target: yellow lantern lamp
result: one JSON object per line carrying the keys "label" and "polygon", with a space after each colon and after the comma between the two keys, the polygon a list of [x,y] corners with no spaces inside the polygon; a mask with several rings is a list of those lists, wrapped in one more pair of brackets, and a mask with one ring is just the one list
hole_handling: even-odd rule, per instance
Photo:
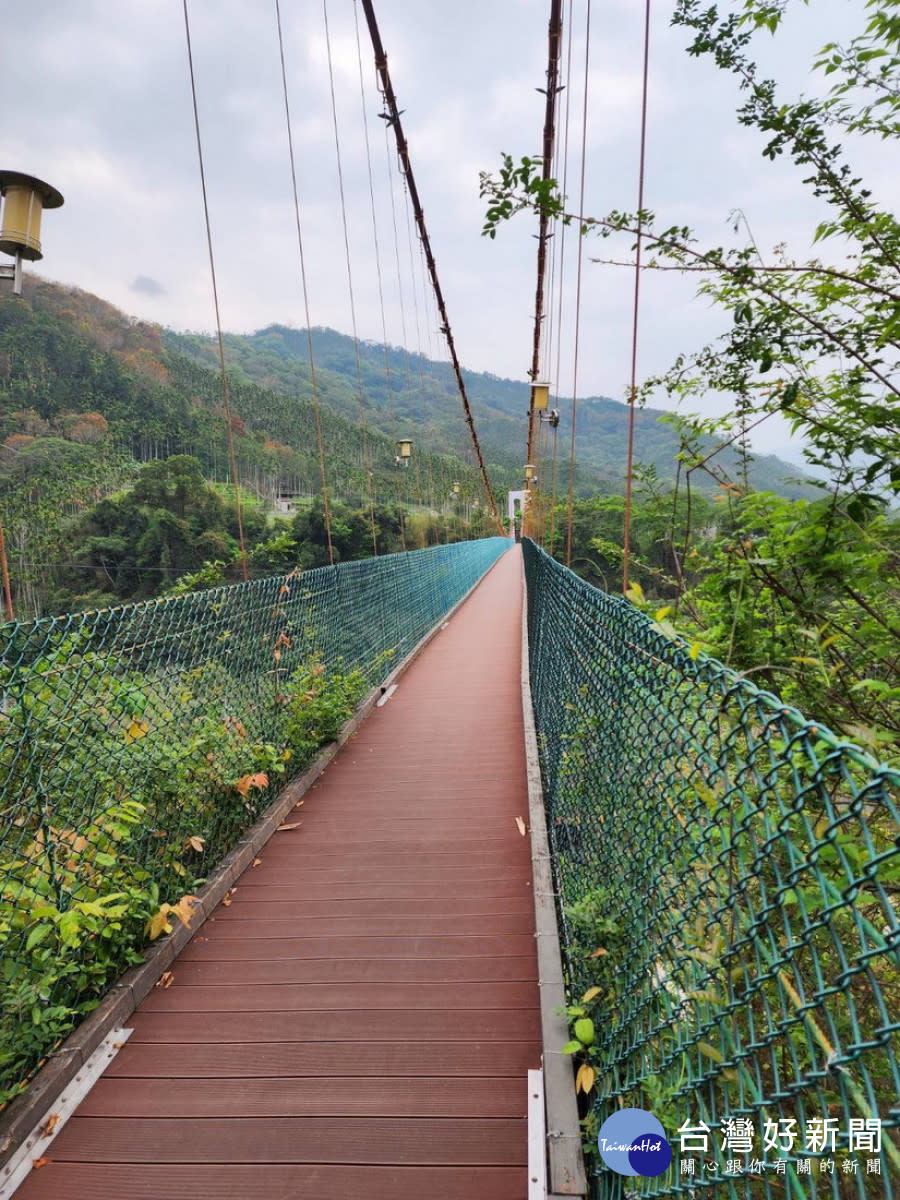
{"label": "yellow lantern lamp", "polygon": [[0,196],[3,202],[0,220],[0,250],[16,259],[14,267],[0,268],[0,276],[14,278],[14,294],[20,295],[22,288],[22,260],[37,261],[43,257],[40,241],[42,211],[46,208],[57,208],[63,204],[63,197],[57,190],[36,177],[14,171],[0,171]]}
{"label": "yellow lantern lamp", "polygon": [[454,481],[452,489],[455,496],[458,496],[460,493],[460,484],[458,481]]}
{"label": "yellow lantern lamp", "polygon": [[535,481],[536,481],[536,469],[535,465],[530,463],[525,465],[525,478],[527,485]]}
{"label": "yellow lantern lamp", "polygon": [[533,382],[531,386],[531,399],[532,409],[539,412],[545,411],[549,406],[550,384],[547,380],[538,382]]}
{"label": "yellow lantern lamp", "polygon": [[411,457],[413,443],[412,439],[401,439],[396,442],[399,450],[399,458],[408,459]]}

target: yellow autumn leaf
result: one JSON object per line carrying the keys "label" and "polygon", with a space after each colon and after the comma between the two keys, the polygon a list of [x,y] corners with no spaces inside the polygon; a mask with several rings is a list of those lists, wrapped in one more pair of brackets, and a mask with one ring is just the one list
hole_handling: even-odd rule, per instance
{"label": "yellow autumn leaf", "polygon": [[691,644],[689,651],[689,656],[691,660],[696,660],[701,652],[701,645],[698,641]]}
{"label": "yellow autumn leaf", "polygon": [[127,743],[131,743],[145,736],[149,730],[149,722],[142,720],[141,721],[133,720],[123,734]]}
{"label": "yellow autumn leaf", "polygon": [[658,609],[654,615],[654,620],[659,622],[665,619],[672,611],[672,607],[668,605]]}
{"label": "yellow autumn leaf", "polygon": [[599,987],[592,987],[586,991],[582,998],[582,1002],[587,1003],[589,1002],[597,996],[601,994],[602,989]]}
{"label": "yellow autumn leaf", "polygon": [[182,924],[187,927],[193,915],[193,910],[195,906],[199,901],[198,897],[194,895],[185,895],[180,900],[177,905],[171,907],[171,912],[178,917]]}
{"label": "yellow autumn leaf", "polygon": [[595,1082],[596,1073],[593,1067],[586,1063],[580,1066],[576,1076],[576,1092],[582,1091],[586,1094],[590,1092]]}
{"label": "yellow autumn leaf", "polygon": [[203,851],[205,844],[205,839],[202,837],[197,835],[193,835],[186,838],[184,845],[185,850],[192,849],[199,853]]}
{"label": "yellow autumn leaf", "polygon": [[168,919],[170,908],[169,904],[162,904],[155,915],[147,922],[146,931],[148,937],[151,941],[156,939],[163,933],[167,933],[171,932],[172,927]]}

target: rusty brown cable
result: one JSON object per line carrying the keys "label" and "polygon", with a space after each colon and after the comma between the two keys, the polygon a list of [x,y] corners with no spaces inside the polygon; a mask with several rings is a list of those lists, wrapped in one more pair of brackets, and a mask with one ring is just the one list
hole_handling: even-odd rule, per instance
{"label": "rusty brown cable", "polygon": [[629,588],[630,545],[632,505],[636,386],[642,240],[643,232],[642,223],[644,199],[648,80],[650,19],[650,0],[645,0],[642,93],[638,196],[637,231],[635,251],[635,263],[629,404],[628,439],[626,457],[626,482],[623,547],[623,593]]}
{"label": "rusty brown cable", "polygon": [[432,286],[442,322],[441,328],[447,343],[459,392],[491,514],[500,533],[505,534],[484,462],[455,345],[420,199],[400,118],[400,114],[388,69],[387,60],[371,0],[362,0],[375,56],[375,62],[381,81],[383,95],[387,109],[386,118],[395,135],[401,166],[408,188]]}
{"label": "rusty brown cable", "polygon": [[248,567],[243,525],[243,514],[235,450],[229,387],[225,362],[224,342],[221,322],[214,252],[202,147],[188,7],[188,0],[183,0],[183,10],[194,122],[211,280],[215,314],[222,395],[226,426],[227,444],[235,503],[242,577],[244,581],[248,581]]}
{"label": "rusty brown cable", "polygon": [[311,385],[324,515],[329,563],[334,566],[334,554],[331,527],[331,511],[325,460],[321,412],[318,395],[318,389],[313,350],[308,291],[304,254],[292,126],[286,72],[283,35],[279,0],[275,0],[276,19],[287,136],[299,257],[300,273],[306,326]]}

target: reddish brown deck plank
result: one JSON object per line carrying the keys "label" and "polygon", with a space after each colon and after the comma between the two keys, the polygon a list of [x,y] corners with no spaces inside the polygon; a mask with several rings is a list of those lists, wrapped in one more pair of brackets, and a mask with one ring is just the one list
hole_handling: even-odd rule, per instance
{"label": "reddish brown deck plank", "polygon": [[[202,1078],[221,1081],[239,1078],[332,1077],[347,1063],[348,1044],[343,1041],[212,1044],[192,1043],[135,1043],[132,1039],[109,1066],[104,1077],[155,1078]],[[514,1076],[521,1080],[541,1055],[539,1040],[496,1041],[472,1037],[465,1041],[395,1041],[350,1043],[352,1068],[358,1077],[419,1076],[432,1078],[438,1088],[442,1078],[465,1076]]]}
{"label": "reddish brown deck plank", "polygon": [[444,1078],[436,1088],[434,1079],[420,1076],[365,1078],[355,1077],[318,1080],[312,1088],[308,1078],[264,1079],[230,1079],[226,1088],[211,1088],[205,1079],[102,1078],[79,1110],[83,1116],[194,1118],[204,1117],[330,1116],[483,1117],[526,1117],[526,1098],[518,1078]]}
{"label": "reddish brown deck plank", "polygon": [[42,1190],[28,1184],[16,1195],[31,1200],[38,1195],[60,1200],[358,1200],[483,1200],[521,1200],[524,1171],[519,1167],[343,1166],[256,1164],[249,1166],[240,1164],[179,1166],[66,1163],[48,1165],[33,1177]]}
{"label": "reddish brown deck plank", "polygon": [[535,967],[533,955],[516,957],[423,959],[266,959],[249,962],[179,962],[173,976],[172,990],[191,985],[222,986],[254,984],[311,983],[345,984],[352,983],[366,985],[376,982],[403,982],[440,983],[533,980]]}
{"label": "reddish brown deck plank", "polygon": [[212,986],[188,985],[179,988],[157,989],[142,1004],[142,1013],[161,1012],[306,1012],[310,1010],[350,1011],[440,1009],[471,1011],[477,1009],[533,1009],[535,1005],[534,989],[530,982],[422,983],[417,981],[401,983],[378,982],[365,985],[346,985],[338,990],[331,984],[292,984]]}
{"label": "reddish brown deck plank", "polygon": [[356,959],[369,955],[417,959],[422,956],[433,958],[516,956],[527,955],[534,950],[534,935],[491,935],[414,937],[366,936],[299,937],[274,939],[238,938],[204,935],[193,939],[182,954],[182,961],[215,960],[232,960],[306,957],[323,958],[343,957]]}
{"label": "reddish brown deck plank", "polygon": [[523,1119],[320,1117],[169,1119],[165,1118],[90,1118],[75,1115],[53,1144],[52,1161],[197,1163],[297,1163],[421,1165],[514,1165],[527,1160]]}
{"label": "reddish brown deck plank", "polygon": [[379,1010],[373,1009],[264,1011],[260,1008],[235,1012],[192,1011],[151,1012],[143,1007],[130,1023],[135,1030],[134,1038],[157,1043],[215,1043],[340,1041],[350,1045],[363,1041],[390,1040],[463,1041],[470,1037],[477,1039],[494,1038],[498,1040],[537,1039],[539,1032],[538,1010],[534,1008],[494,1008],[489,1010],[416,1008]]}
{"label": "reddish brown deck plank", "polygon": [[276,834],[232,894],[173,965],[174,985],[152,992],[130,1022],[135,1032],[49,1151],[50,1164],[28,1177],[18,1200],[164,1200],[168,1197],[339,1200],[431,1196],[445,1200],[521,1200],[526,1191],[526,1070],[539,1064],[539,1023],[529,845],[515,821],[528,815],[519,688],[520,560],[508,554],[405,675],[389,702],[376,710],[295,811],[298,828]]}

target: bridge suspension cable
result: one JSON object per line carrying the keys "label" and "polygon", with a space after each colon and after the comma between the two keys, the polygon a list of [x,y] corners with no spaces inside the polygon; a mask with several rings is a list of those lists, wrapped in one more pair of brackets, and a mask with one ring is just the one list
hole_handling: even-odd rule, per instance
{"label": "bridge suspension cable", "polygon": [[456,380],[490,511],[499,531],[504,531],[486,469],[457,353],[420,200],[413,173],[407,144],[402,127],[399,110],[388,69],[386,54],[383,47],[372,0],[362,0],[375,56],[376,67],[380,78],[382,94],[387,111],[384,115],[395,136],[401,167],[412,203],[419,236],[425,255],[429,275],[442,322],[441,328],[447,343]]}
{"label": "bridge suspension cable", "polygon": [[215,315],[221,386],[226,427],[227,446],[234,493],[242,577],[244,581],[248,581],[248,567],[243,524],[243,515],[234,441],[229,385],[226,371],[223,334],[222,330],[212,234],[203,156],[188,6],[188,0],[183,0],[183,11],[194,123],[211,281]]}
{"label": "bridge suspension cable", "polygon": [[644,197],[647,111],[650,19],[650,0],[645,0],[641,116],[639,162],[637,227],[636,236],[630,383],[628,437],[626,457],[626,484],[623,549],[623,592],[629,588],[630,540],[633,476],[637,357]]}
{"label": "bridge suspension cable", "polygon": [[[560,178],[558,167],[560,156],[562,160],[561,195],[565,196],[567,192],[571,101],[572,57],[573,37],[573,0],[568,0],[568,19],[566,23],[566,60],[564,89],[565,95],[563,138],[557,141],[557,160],[556,177]],[[560,389],[562,339],[566,265],[566,238],[567,226],[562,222],[558,242],[554,238],[554,256],[559,265],[557,288],[555,362],[553,369],[554,393],[558,398]],[[549,546],[551,554],[555,552],[558,453],[558,422],[553,423],[552,438],[551,493]],[[553,315],[551,308],[550,323],[552,329]],[[551,299],[553,274],[551,270]],[[548,362],[551,353],[548,348]]]}
{"label": "bridge suspension cable", "polygon": [[325,460],[321,413],[313,350],[308,291],[303,242],[292,125],[285,62],[283,33],[279,0],[275,0],[275,9],[287,138],[299,259],[299,265],[307,335],[310,375],[323,506],[329,562],[334,566],[334,555],[331,525],[331,510]]}
{"label": "bridge suspension cable", "polygon": [[581,294],[584,242],[583,230],[587,132],[589,103],[591,16],[591,0],[587,0],[585,24],[584,80],[582,114],[578,218],[579,226],[576,274],[575,301],[575,315],[569,468],[568,483],[567,512],[566,564],[571,569],[572,557],[572,535],[574,504],[574,483],[575,475],[578,366],[581,316]]}
{"label": "bridge suspension cable", "polygon": [[354,349],[360,429],[361,433],[363,467],[368,504],[373,555],[377,557],[378,552],[372,472],[370,459],[357,320],[344,183],[334,76],[333,58],[329,25],[327,0],[323,0],[323,14],[336,158],[349,302]]}
{"label": "bridge suspension cable", "polygon": [[[548,61],[546,74],[545,113],[543,133],[542,178],[545,182],[552,177],[556,123],[556,98],[559,90],[558,75],[562,29],[562,0],[552,0],[548,29]],[[544,318],[544,304],[547,243],[550,236],[549,227],[549,214],[542,207],[539,217],[533,346],[529,377],[533,382],[537,380],[540,372],[541,335]],[[533,390],[529,405],[526,463],[531,463],[533,458],[535,411]]]}

